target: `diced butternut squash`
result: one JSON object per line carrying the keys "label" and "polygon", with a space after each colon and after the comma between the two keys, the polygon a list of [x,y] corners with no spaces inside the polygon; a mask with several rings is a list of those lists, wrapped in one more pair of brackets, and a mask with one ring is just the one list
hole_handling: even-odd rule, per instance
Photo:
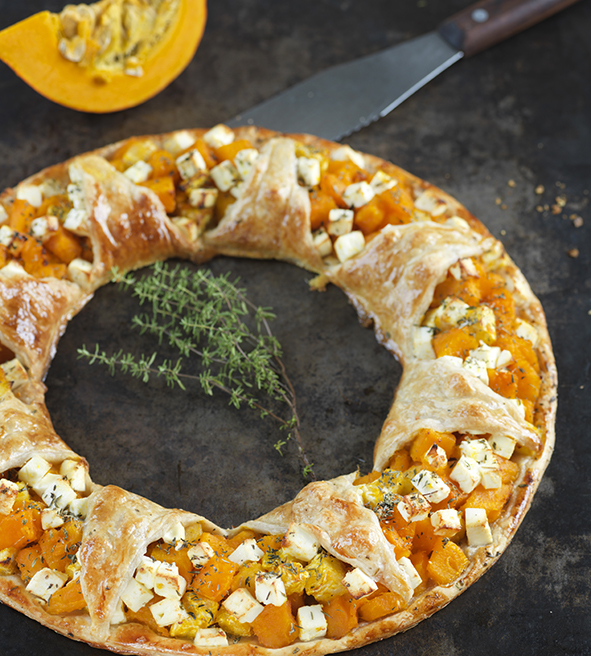
{"label": "diced butternut squash", "polygon": [[379,197],[374,197],[370,202],[360,208],[355,212],[354,223],[355,227],[360,230],[366,235],[370,234],[377,231],[385,224],[386,212],[379,201]]}
{"label": "diced butternut squash", "polygon": [[82,247],[78,238],[73,234],[59,225],[57,230],[44,242],[44,246],[62,262],[68,264],[74,259],[82,257]]}
{"label": "diced butternut squash", "polygon": [[385,212],[385,221],[389,224],[395,225],[406,224],[410,222],[414,213],[414,204],[412,196],[399,185],[379,195],[380,205]]}
{"label": "diced butternut squash", "polygon": [[408,529],[402,535],[396,527],[394,523],[381,521],[380,524],[384,534],[389,543],[393,545],[395,554],[397,559],[404,557],[409,557],[411,553],[412,543],[416,526],[416,524],[407,524]]}
{"label": "diced butternut squash", "polygon": [[507,368],[512,374],[517,386],[517,397],[521,399],[535,403],[538,397],[541,384],[541,379],[533,367],[525,360],[518,360],[517,362],[509,364]]}
{"label": "diced butternut squash", "polygon": [[288,599],[282,606],[276,606],[272,604],[266,605],[263,610],[255,619],[252,623],[252,628],[260,644],[264,647],[275,649],[285,647],[293,643],[297,638],[299,634],[294,617],[292,614]]}
{"label": "diced butternut squash", "polygon": [[501,477],[503,483],[507,484],[515,482],[519,474],[520,468],[518,464],[512,461],[502,457],[496,454],[496,459],[498,463]]}
{"label": "diced butternut squash", "polygon": [[456,444],[456,439],[453,433],[449,432],[442,432],[424,428],[418,431],[415,436],[410,451],[410,457],[415,462],[420,462],[426,465],[428,464],[425,459],[426,454],[434,444],[438,446],[444,450],[448,458],[451,457],[454,448]]}
{"label": "diced butternut squash", "polygon": [[469,562],[468,559],[460,547],[450,540],[440,538],[429,559],[427,568],[430,578],[439,585],[445,586],[450,584],[458,578],[466,568]]}
{"label": "diced butternut squash", "polygon": [[[214,214],[217,221],[221,220],[225,215],[228,209],[236,200],[234,196],[228,192],[220,192],[217,197]],[[177,200],[178,203],[178,197]]]}
{"label": "diced butternut squash", "polygon": [[373,482],[381,477],[381,472],[377,471],[371,471],[367,475],[361,476],[354,480],[354,485],[361,485]]}
{"label": "diced butternut squash", "polygon": [[432,340],[432,344],[437,358],[448,355],[459,357],[464,359],[469,355],[469,351],[475,349],[479,346],[479,341],[475,336],[471,335],[469,326],[455,327],[437,334]]}
{"label": "diced butternut squash", "polygon": [[352,598],[350,594],[336,596],[327,604],[322,608],[327,621],[327,632],[326,636],[331,639],[339,639],[346,635],[358,625],[358,619],[357,612],[358,602]]}
{"label": "diced butternut squash", "polygon": [[310,193],[311,212],[310,217],[311,230],[316,230],[322,226],[327,224],[330,211],[337,208],[337,204],[332,196],[323,191],[315,190]]}
{"label": "diced butternut squash", "polygon": [[360,605],[358,614],[360,619],[370,622],[399,611],[404,607],[404,603],[400,596],[393,592],[386,592],[370,599]]}
{"label": "diced butternut squash", "polygon": [[257,544],[260,549],[266,553],[270,550],[278,550],[281,546],[283,539],[283,535],[280,534],[276,535],[266,535],[262,537],[257,540]]}
{"label": "diced butternut squash", "polygon": [[43,558],[41,550],[38,544],[34,544],[31,546],[20,550],[16,557],[16,561],[21,578],[26,585],[36,573],[47,566]]}
{"label": "diced butternut squash", "polygon": [[170,177],[177,181],[178,173],[174,157],[167,151],[162,149],[160,149],[151,154],[148,160],[148,164],[152,167],[151,179],[156,179],[164,177]]}
{"label": "diced butternut squash", "polygon": [[178,550],[172,545],[167,544],[163,542],[159,542],[149,550],[149,555],[155,560],[169,563],[177,565],[180,574],[190,583],[192,576],[195,569],[188,556],[188,547],[184,547]]}
{"label": "diced butternut squash", "polygon": [[233,537],[227,539],[227,544],[230,549],[234,550],[247,539],[257,539],[260,535],[249,529],[242,530]]}
{"label": "diced butternut squash", "polygon": [[256,575],[260,572],[265,571],[259,562],[249,562],[240,566],[239,571],[234,575],[230,590],[234,591],[240,588],[247,588],[254,598],[256,591],[255,581]]}
{"label": "diced butternut squash", "polygon": [[48,613],[54,615],[62,615],[82,610],[86,607],[86,602],[83,596],[80,581],[80,577],[71,580],[63,587],[55,592],[51,597],[46,607]]}
{"label": "diced butternut squash", "polygon": [[214,152],[202,138],[198,138],[194,144],[190,149],[196,148],[202,156],[205,162],[208,169],[215,167],[219,163]]}
{"label": "diced butternut squash", "polygon": [[176,191],[173,177],[166,175],[164,176],[150,179],[142,183],[142,186],[149,188],[158,196],[168,214],[172,214],[176,207]]}
{"label": "diced butternut squash", "polygon": [[515,323],[515,303],[512,295],[507,289],[502,289],[491,293],[484,298],[483,302],[493,310],[496,320],[496,325],[498,334],[509,334],[513,331]]}
{"label": "diced butternut squash", "polygon": [[405,449],[400,449],[393,454],[389,461],[388,468],[397,471],[401,471],[403,472],[410,468],[412,461],[408,451]]}
{"label": "diced butternut squash", "polygon": [[419,594],[425,590],[429,577],[428,567],[429,555],[426,551],[415,551],[410,557],[410,559],[417,572],[421,578],[422,582],[415,590],[415,594]]}
{"label": "diced butternut squash", "polygon": [[431,307],[438,307],[447,297],[454,297],[461,300],[470,306],[477,306],[481,300],[481,292],[479,279],[474,277],[457,280],[451,274],[446,279],[436,287],[433,300]]}
{"label": "diced butternut squash", "polygon": [[489,386],[492,390],[505,398],[517,398],[518,392],[518,387],[516,379],[512,372],[506,369],[495,370],[488,370]]}
{"label": "diced butternut squash", "polygon": [[61,527],[44,531],[39,540],[39,544],[45,561],[50,568],[64,573],[66,567],[74,558],[82,538],[82,522],[78,520],[70,519]]}
{"label": "diced butternut squash", "polygon": [[499,517],[512,492],[512,484],[502,484],[499,488],[493,489],[486,489],[479,485],[469,496],[467,500],[462,507],[462,511],[468,508],[482,508],[486,510],[488,521],[493,522]]}
{"label": "diced butternut squash", "polygon": [[243,139],[238,139],[228,144],[220,147],[215,150],[215,155],[219,162],[227,160],[231,160],[242,150],[249,149],[253,147],[250,141]]}
{"label": "diced butternut squash", "polygon": [[19,199],[15,199],[11,207],[9,217],[8,224],[12,229],[24,234],[29,232],[32,222],[36,215],[36,209],[25,200]]}
{"label": "diced butternut squash", "polygon": [[169,631],[166,627],[162,627],[157,624],[150,610],[150,606],[161,598],[157,597],[150,602],[142,607],[139,611],[135,612],[127,608],[125,610],[125,614],[128,622],[135,622],[146,626],[155,633],[164,636],[169,636]]}
{"label": "diced butternut squash", "polygon": [[232,550],[228,546],[227,542],[224,538],[205,533],[200,541],[207,542],[214,550],[217,556],[206,563],[194,576],[191,583],[191,588],[199,595],[217,602],[221,601],[231,589],[233,578],[239,568],[237,564],[227,559],[227,557]]}
{"label": "diced butternut squash", "polygon": [[0,520],[0,549],[4,549],[10,547],[20,549],[38,540],[43,531],[41,526],[40,511],[34,507],[16,511]]}
{"label": "diced butternut squash", "polygon": [[338,208],[346,208],[348,207],[343,198],[343,194],[348,184],[349,183],[344,182],[335,175],[328,173],[321,179],[320,187],[322,192],[332,198]]}

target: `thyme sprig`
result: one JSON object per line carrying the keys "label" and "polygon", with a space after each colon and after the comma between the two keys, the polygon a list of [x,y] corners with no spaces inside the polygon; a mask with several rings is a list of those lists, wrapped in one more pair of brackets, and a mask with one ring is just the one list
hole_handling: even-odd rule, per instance
{"label": "thyme sprig", "polygon": [[[286,433],[286,437],[277,441],[274,446],[281,455],[288,441],[294,438],[305,478],[315,479],[313,468],[303,447],[295,391],[281,359],[281,347],[271,332],[269,323],[274,317],[270,309],[254,305],[245,295],[245,290],[237,286],[238,280],[230,281],[229,274],[216,276],[206,269],[191,270],[182,266],[169,267],[157,262],[150,275],[140,278],[114,270],[112,279],[138,299],[140,304],[149,306],[149,312],[134,316],[131,324],[143,333],[154,335],[160,344],[166,342],[181,354],[178,360],[159,358],[158,352],[137,357],[121,350],[109,356],[97,344],[92,352],[83,345],[78,351],[79,357],[88,359],[89,364],[99,363],[106,365],[113,376],[117,370],[147,382],[153,377],[163,377],[168,385],[186,390],[185,383],[198,381],[205,392],[211,396],[216,388],[230,395],[230,404],[238,408],[244,405],[259,411],[261,417],[272,417]],[[197,355],[203,368],[197,376],[183,371],[184,359]],[[286,420],[276,406],[287,405],[289,415]]]}

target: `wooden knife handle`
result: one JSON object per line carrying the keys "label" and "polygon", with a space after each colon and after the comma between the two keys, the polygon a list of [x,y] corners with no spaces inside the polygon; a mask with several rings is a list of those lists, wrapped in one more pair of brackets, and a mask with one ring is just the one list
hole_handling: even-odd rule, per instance
{"label": "wooden knife handle", "polygon": [[464,56],[471,56],[539,22],[578,1],[579,0],[482,0],[459,12],[443,22],[439,28],[439,33],[454,47],[464,52]]}

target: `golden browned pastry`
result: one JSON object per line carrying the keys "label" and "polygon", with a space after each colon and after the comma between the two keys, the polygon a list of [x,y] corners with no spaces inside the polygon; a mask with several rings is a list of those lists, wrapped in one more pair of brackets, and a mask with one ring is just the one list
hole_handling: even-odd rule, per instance
{"label": "golden browned pastry", "polygon": [[[0,197],[0,599],[54,630],[98,647],[131,654],[324,654],[354,648],[407,629],[439,609],[477,580],[503,552],[526,512],[553,450],[557,376],[543,311],[524,278],[488,230],[453,198],[390,163],[308,135],[282,135],[258,128],[230,129],[220,124],[209,130],[186,130],[159,136],[135,137],[42,171]],[[87,460],[71,451],[55,432],[43,401],[43,378],[68,321],[113,274],[176,256],[202,262],[219,255],[287,260],[316,273],[313,289],[333,283],[345,291],[364,323],[374,325],[377,338],[402,364],[405,370],[376,446],[373,471],[363,477],[357,472],[307,485],[291,502],[229,531],[187,511],[167,509],[113,485],[102,487],[91,482]]]}

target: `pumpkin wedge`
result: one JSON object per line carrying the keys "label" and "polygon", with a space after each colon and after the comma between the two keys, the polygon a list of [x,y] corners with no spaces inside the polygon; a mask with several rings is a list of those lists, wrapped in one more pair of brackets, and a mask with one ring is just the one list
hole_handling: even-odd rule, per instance
{"label": "pumpkin wedge", "polygon": [[0,59],[10,66],[23,80],[42,95],[57,103],[76,110],[95,113],[109,113],[138,105],[160,92],[182,72],[190,62],[201,39],[206,21],[206,0],[101,0],[91,5],[67,5],[60,14],[40,12],[0,32]]}

